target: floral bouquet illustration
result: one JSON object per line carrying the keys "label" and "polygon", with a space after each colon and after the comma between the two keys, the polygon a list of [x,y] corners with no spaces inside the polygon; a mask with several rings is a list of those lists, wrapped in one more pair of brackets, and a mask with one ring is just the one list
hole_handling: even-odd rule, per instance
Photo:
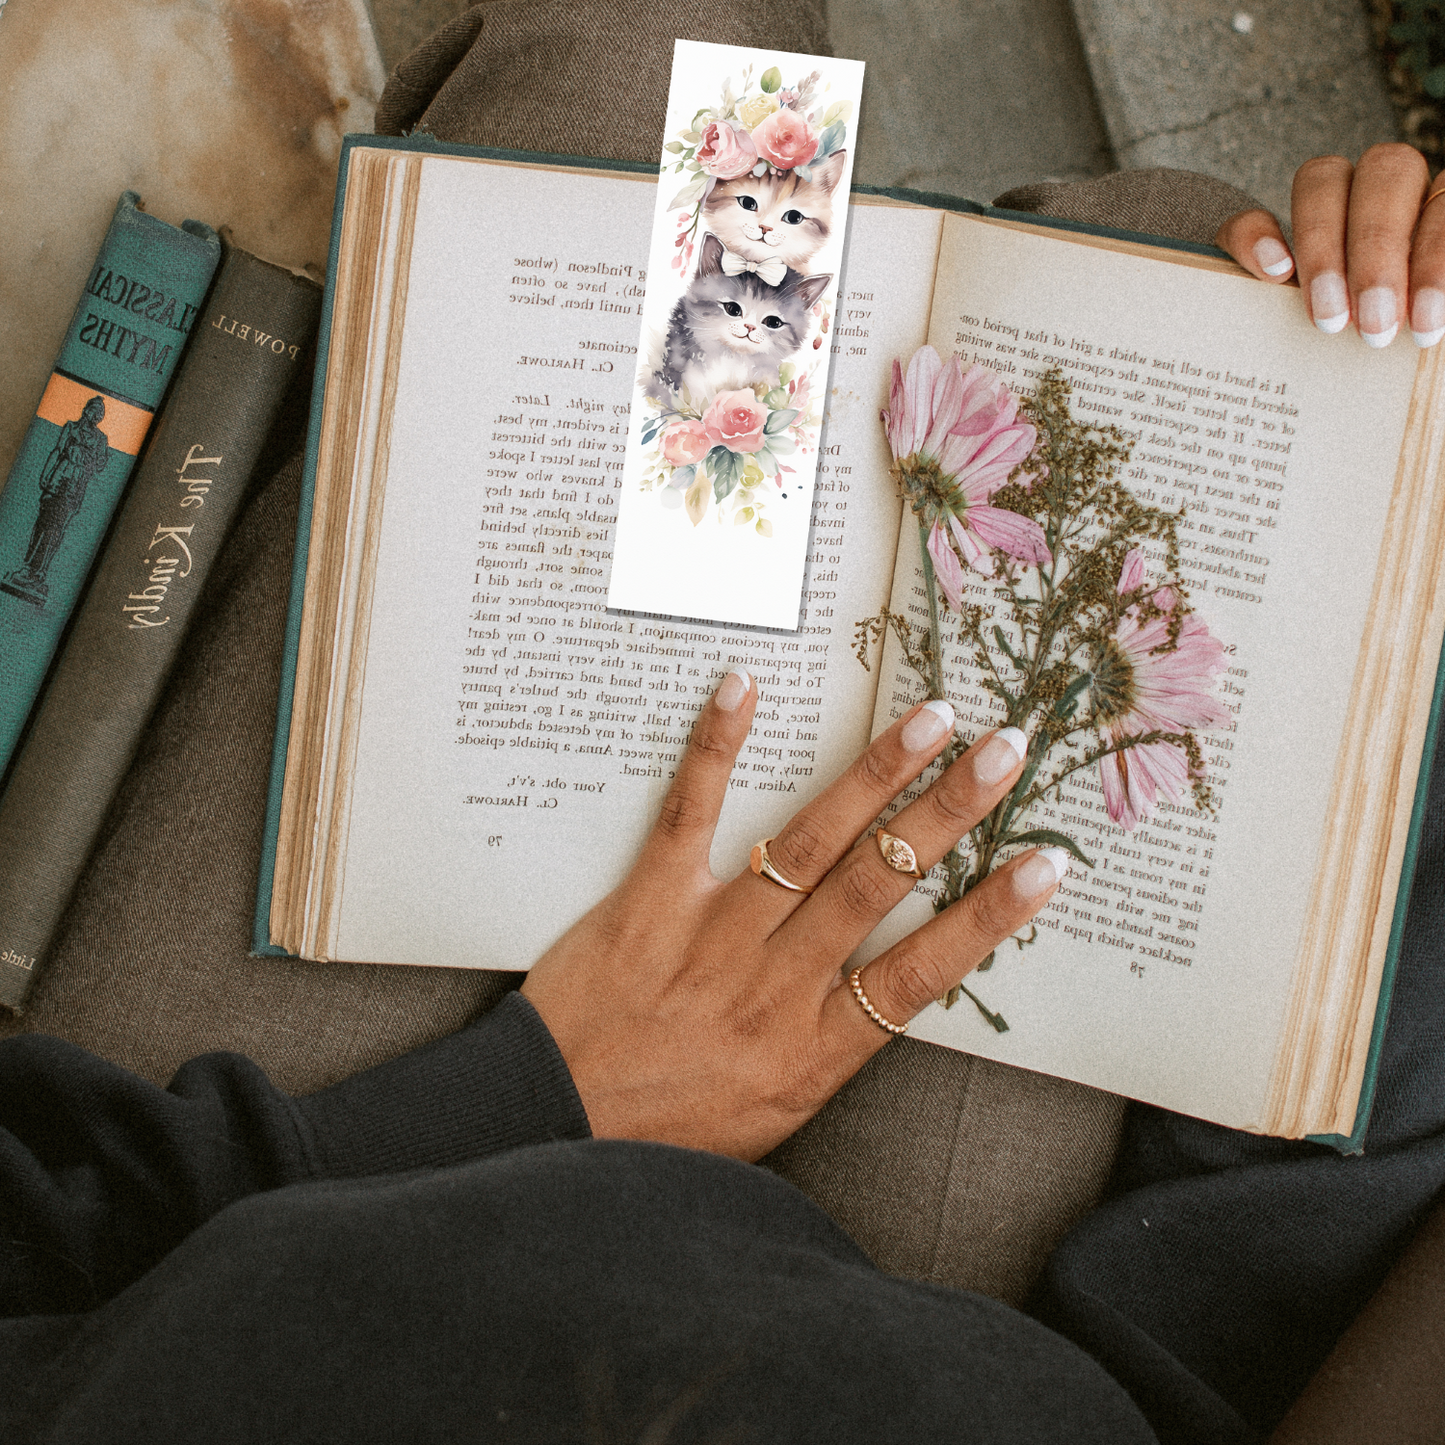
{"label": "floral bouquet illustration", "polygon": [[753,80],[749,65],[737,90],[727,78],[716,103],[700,109],[664,148],[664,167],[682,174],[684,182],[666,209],[678,216],[670,263],[686,286],[671,312],[665,333],[646,347],[639,381],[648,413],[641,442],[649,451],[642,486],[659,492],[664,506],[683,507],[695,526],[709,513],[771,537],[770,502],[787,496],[788,477],[801,469],[795,459],[815,450],[820,417],[814,398],[828,357],[822,348],[831,323],[832,272],[819,272],[813,264],[835,236],[834,193],[841,223],[851,100],[828,100],[828,87],[817,70],[788,83],[775,65]]}
{"label": "floral bouquet illustration", "polygon": [[[1225,724],[1230,717],[1213,690],[1213,679],[1225,666],[1225,650],[1192,606],[1179,574],[1178,514],[1144,505],[1118,480],[1130,451],[1120,430],[1078,422],[1069,414],[1069,384],[1058,371],[1046,373],[1033,397],[1017,399],[991,371],[923,347],[904,370],[895,360],[889,406],[881,415],[894,461],[891,473],[918,522],[930,625],[920,637],[906,618],[887,610],[858,624],[858,656],[867,667],[869,646],[891,628],[930,698],[945,699],[945,645],[955,645],[996,704],[999,725],[1020,728],[1030,738],[1023,772],[1011,791],[944,861],[940,911],[981,882],[1013,849],[1039,844],[1058,845],[1092,868],[1075,838],[1030,824],[1029,812],[1073,774],[1095,769],[1110,819],[1128,831],[1149,817],[1163,799],[1173,805],[1188,796],[1202,812],[1216,808],[1196,730]],[[1008,1025],[962,984],[941,1001],[948,1007],[965,993],[1000,1032]],[[940,762],[949,765],[963,748],[951,741]]]}

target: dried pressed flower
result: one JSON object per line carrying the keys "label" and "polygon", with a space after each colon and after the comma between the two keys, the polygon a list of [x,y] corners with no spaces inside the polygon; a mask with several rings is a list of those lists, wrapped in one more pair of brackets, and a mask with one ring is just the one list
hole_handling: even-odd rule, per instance
{"label": "dried pressed flower", "polygon": [[[1196,613],[1176,622],[1176,637],[1170,637],[1174,596],[1168,588],[1160,588],[1148,598],[1156,615],[1143,621],[1139,604],[1128,607],[1094,667],[1091,688],[1095,714],[1105,746],[1152,732],[1177,733],[1227,722],[1228,714],[1213,691],[1213,677],[1226,666],[1223,646]],[[1106,805],[1112,819],[1130,830],[1153,812],[1159,796],[1177,802],[1192,782],[1186,751],[1176,743],[1157,741],[1135,745],[1104,755],[1099,764]],[[1137,591],[1147,584],[1142,554],[1135,548],[1125,558],[1118,585],[1121,597]]]}
{"label": "dried pressed flower", "polygon": [[894,460],[893,475],[927,534],[928,551],[949,606],[961,607],[965,565],[986,576],[994,575],[994,548],[1027,563],[1040,564],[1050,560],[1043,530],[1035,520],[988,504],[990,497],[1006,484],[1012,471],[1033,451],[1038,434],[1031,423],[1019,419],[1017,401],[995,374],[980,365],[964,369],[956,354],[944,362],[933,348],[925,345],[912,356],[906,375],[895,359],[889,407],[881,414]]}

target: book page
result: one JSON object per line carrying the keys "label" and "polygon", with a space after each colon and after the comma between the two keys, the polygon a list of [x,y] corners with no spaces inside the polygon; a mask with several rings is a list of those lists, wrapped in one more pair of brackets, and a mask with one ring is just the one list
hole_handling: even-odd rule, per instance
{"label": "book page", "polygon": [[867,743],[876,683],[852,655],[854,621],[879,609],[891,584],[898,514],[876,428],[891,357],[919,345],[925,330],[940,224],[937,212],[865,205],[852,218],[817,489],[802,630],[791,634],[605,610],[654,183],[649,179],[428,156],[418,203],[357,745],[345,868],[327,957],[458,966],[525,967],[624,876],[659,807],[697,711],[727,670],[740,663],[755,675],[761,695],[752,734],[735,771],[712,859],[722,876],[744,867],[751,844],[773,832]]}
{"label": "book page", "polygon": [[[1005,943],[993,967],[968,983],[1011,1027],[997,1034],[967,1001],[931,1009],[912,1026],[915,1035],[1244,1127],[1259,1126],[1316,865],[1416,367],[1413,347],[1371,352],[1352,334],[1330,339],[1311,326],[1298,293],[1204,265],[1172,264],[972,218],[948,218],[930,336],[936,348],[988,365],[1021,391],[1051,366],[1071,377],[1074,415],[1117,425],[1136,439],[1126,480],[1141,501],[1187,512],[1180,528],[1182,573],[1198,611],[1230,654],[1218,683],[1232,722],[1201,740],[1220,806],[1215,817],[1167,803],[1130,833],[1109,821],[1095,767],[1079,773],[1030,821],[1069,833],[1097,865],[1074,870],[1039,919],[1039,940],[1022,950]],[[916,536],[901,541],[893,604],[926,622]],[[875,731],[919,693],[917,680],[893,650],[886,659]],[[966,669],[955,666],[952,685],[970,736],[1002,721]],[[921,888],[870,942],[870,953],[928,918],[931,904]],[[972,579],[971,600],[990,601],[991,584]]]}

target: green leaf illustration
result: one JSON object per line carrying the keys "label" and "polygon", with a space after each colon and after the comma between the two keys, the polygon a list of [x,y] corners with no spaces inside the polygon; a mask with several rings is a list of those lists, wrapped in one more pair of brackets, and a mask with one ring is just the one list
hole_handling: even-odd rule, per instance
{"label": "green leaf illustration", "polygon": [[771,67],[761,75],[759,84],[762,91],[770,94],[776,92],[781,86],[781,74],[779,68]]}
{"label": "green leaf illustration", "polygon": [[798,409],[784,408],[771,411],[765,423],[764,430],[768,436],[775,436],[783,432],[795,421],[799,414]]}
{"label": "green leaf illustration", "polygon": [[688,516],[695,527],[699,524],[706,512],[709,499],[709,492],[706,476],[700,476],[687,491],[685,495],[685,504]]}
{"label": "green leaf illustration", "polygon": [[673,472],[669,484],[675,488],[686,489],[692,485],[696,477],[696,465],[677,468]]}
{"label": "green leaf illustration", "polygon": [[821,123],[825,129],[835,122],[840,121],[846,122],[851,116],[852,110],[852,102],[845,99],[834,103],[825,110]]}
{"label": "green leaf illustration", "polygon": [[814,160],[821,160],[841,147],[846,136],[846,127],[836,123],[825,128],[820,139],[819,148]]}
{"label": "green leaf illustration", "polygon": [[682,143],[677,141],[667,143],[663,148],[668,153],[676,155],[681,153],[684,148]]}
{"label": "green leaf illustration", "polygon": [[779,380],[781,385],[785,387],[793,378],[796,373],[796,368],[792,362],[786,362],[779,366]]}
{"label": "green leaf illustration", "polygon": [[740,509],[734,519],[735,525],[742,525],[752,520],[755,514],[754,509],[750,506],[745,506]]}
{"label": "green leaf illustration", "polygon": [[698,174],[694,179],[690,180],[686,186],[674,196],[668,206],[669,210],[686,208],[696,203],[701,197],[708,178],[705,174]]}
{"label": "green leaf illustration", "polygon": [[724,458],[715,463],[713,485],[715,499],[720,503],[737,488],[742,470],[745,464],[742,458],[730,452],[725,452]]}
{"label": "green leaf illustration", "polygon": [[773,534],[773,530],[771,522],[765,518],[760,518],[756,524],[755,530],[762,536],[770,538]]}

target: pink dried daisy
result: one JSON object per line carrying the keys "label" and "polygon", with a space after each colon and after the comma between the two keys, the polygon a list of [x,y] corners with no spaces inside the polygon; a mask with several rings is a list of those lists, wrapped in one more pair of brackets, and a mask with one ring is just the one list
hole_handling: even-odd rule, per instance
{"label": "pink dried daisy", "polygon": [[[1213,678],[1226,666],[1223,646],[1196,613],[1184,617],[1171,643],[1169,616],[1156,616],[1141,622],[1139,606],[1128,607],[1093,671],[1092,693],[1102,739],[1107,746],[1129,736],[1152,732],[1181,732],[1226,722],[1229,714],[1213,691]],[[1177,803],[1192,782],[1187,753],[1173,742],[1153,742],[1130,747],[1100,758],[1100,774],[1108,813],[1128,831],[1152,814],[1160,796]],[[1140,590],[1147,582],[1142,556],[1136,548],[1126,556],[1117,588],[1121,596]],[[1171,589],[1160,588],[1149,599],[1167,613],[1176,603]]]}
{"label": "pink dried daisy", "polygon": [[881,415],[895,463],[893,474],[928,534],[927,548],[948,604],[957,609],[961,606],[965,565],[987,577],[995,573],[994,549],[1036,566],[1050,559],[1043,529],[1033,519],[987,504],[1017,466],[1035,449],[1037,429],[1018,418],[1018,402],[994,373],[979,365],[964,369],[956,354],[945,363],[931,346],[923,346],[912,356],[906,375],[895,359],[889,406]]}

